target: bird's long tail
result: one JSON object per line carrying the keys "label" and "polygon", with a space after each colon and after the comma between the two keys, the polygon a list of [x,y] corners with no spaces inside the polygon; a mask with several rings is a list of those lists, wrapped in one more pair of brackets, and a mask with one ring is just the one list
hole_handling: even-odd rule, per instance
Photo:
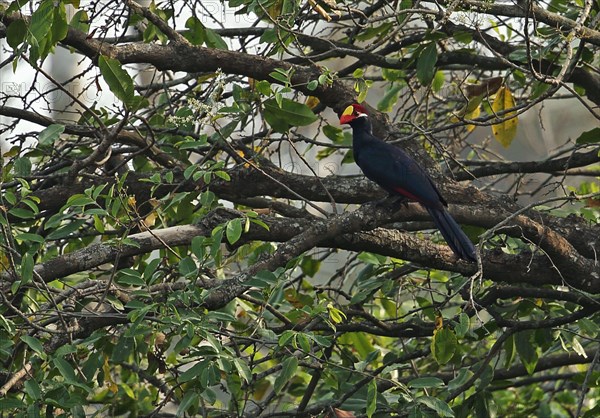
{"label": "bird's long tail", "polygon": [[427,207],[428,212],[432,217],[436,226],[440,231],[442,235],[455,254],[459,257],[467,261],[476,262],[476,251],[473,244],[449,213],[443,208],[433,208]]}

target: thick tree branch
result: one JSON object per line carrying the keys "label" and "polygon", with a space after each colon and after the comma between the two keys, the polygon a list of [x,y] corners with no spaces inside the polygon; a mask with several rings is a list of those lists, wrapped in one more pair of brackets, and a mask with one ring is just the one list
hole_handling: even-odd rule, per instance
{"label": "thick tree branch", "polygon": [[[365,205],[361,209],[340,215],[327,220],[293,219],[262,217],[263,221],[269,225],[269,230],[253,225],[247,234],[243,235],[240,243],[256,240],[284,243],[273,256],[250,267],[231,280],[206,285],[211,287],[216,286],[206,305],[213,308],[229,301],[247,289],[244,283],[262,269],[271,270],[286,263],[309,248],[320,246],[356,251],[367,251],[403,259],[436,269],[458,272],[464,275],[474,274],[476,266],[456,259],[449,248],[418,239],[412,235],[376,227],[405,216],[406,209],[394,212],[386,208],[379,208],[373,205]],[[220,209],[208,216],[197,226],[179,226],[132,235],[128,238],[138,243],[138,246],[119,246],[115,244],[94,244],[84,249],[60,256],[52,260],[35,266],[35,273],[44,281],[52,281],[75,273],[89,270],[106,263],[115,262],[117,255],[123,257],[145,254],[157,249],[189,244],[194,237],[199,235],[206,236],[217,226],[237,217],[244,217],[243,213]],[[500,251],[484,253],[483,266],[485,278],[499,282],[534,285],[561,284],[565,281],[574,288],[591,293],[600,293],[600,280],[594,279],[595,267],[583,266],[576,270],[560,270],[548,262],[547,256],[527,254],[508,255]],[[10,283],[13,279],[5,271],[0,277],[1,282]],[[508,275],[507,266],[524,266],[528,269],[512,269]]]}
{"label": "thick tree branch", "polygon": [[[583,167],[600,162],[600,155],[598,149],[593,149],[589,151],[576,151],[566,157],[550,159],[539,161],[491,162],[481,162],[482,166],[470,169],[466,171],[462,170],[455,174],[455,179],[460,181],[469,179],[501,174],[528,173],[559,173],[575,167]],[[470,166],[470,161],[463,161],[463,164]],[[478,161],[476,165],[481,165]]]}
{"label": "thick tree branch", "polygon": [[[552,13],[533,2],[531,3],[531,15],[536,21],[544,23],[553,28],[560,28],[564,31],[576,30],[578,38],[595,45],[600,46],[600,31],[580,25],[575,21],[555,13]],[[530,12],[523,1],[516,4],[495,3],[473,0],[466,0],[460,2],[461,9],[470,12],[478,12],[491,15],[507,17],[517,17],[519,18],[528,16]],[[448,1],[442,1],[441,4],[448,4]]]}

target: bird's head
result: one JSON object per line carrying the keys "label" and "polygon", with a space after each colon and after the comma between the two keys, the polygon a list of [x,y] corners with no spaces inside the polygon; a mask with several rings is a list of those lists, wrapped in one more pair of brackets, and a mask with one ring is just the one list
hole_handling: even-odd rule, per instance
{"label": "bird's head", "polygon": [[368,112],[362,105],[358,104],[352,104],[345,109],[340,118],[340,124],[348,124],[355,120],[359,118],[366,117],[368,116]]}

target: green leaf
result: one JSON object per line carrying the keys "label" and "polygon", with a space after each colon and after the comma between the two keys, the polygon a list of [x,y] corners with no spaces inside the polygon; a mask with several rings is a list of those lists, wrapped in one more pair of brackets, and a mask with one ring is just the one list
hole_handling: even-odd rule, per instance
{"label": "green leaf", "polygon": [[24,242],[28,242],[43,243],[45,238],[37,234],[31,233],[21,233],[16,235],[15,234],[15,238],[20,241]]}
{"label": "green leaf", "polygon": [[239,376],[247,383],[251,382],[253,378],[253,377],[252,373],[246,362],[237,357],[236,357],[232,359],[234,365],[237,371]]}
{"label": "green leaf", "polygon": [[185,27],[189,29],[188,31],[184,32],[184,36],[188,41],[194,45],[203,45],[205,38],[204,25],[195,17],[191,17],[186,20]]}
{"label": "green leaf", "polygon": [[38,354],[41,359],[45,359],[46,358],[46,354],[43,346],[38,339],[28,335],[24,335],[20,337],[22,341],[26,343],[32,350]]}
{"label": "green leaf", "polygon": [[592,338],[596,338],[600,330],[600,325],[598,322],[591,320],[587,318],[583,318],[576,322],[578,326],[583,333],[584,334]]}
{"label": "green leaf", "polygon": [[206,27],[197,17],[191,17],[186,21],[185,26],[189,30],[184,33],[185,38],[191,43],[195,45],[200,45],[204,44],[208,47],[217,49],[228,50],[227,44],[220,35],[213,30]]}
{"label": "green leaf", "polygon": [[123,269],[118,272],[116,280],[118,284],[125,285],[139,286],[143,286],[146,284],[137,270],[129,269]]}
{"label": "green leaf", "polygon": [[179,272],[182,277],[186,278],[193,277],[197,276],[198,272],[198,268],[195,262],[192,258],[188,256],[182,259],[179,263]]}
{"label": "green leaf", "polygon": [[395,82],[399,81],[405,84],[406,74],[406,72],[402,70],[391,69],[387,68],[383,68],[382,71],[382,75],[384,79],[388,81]]}
{"label": "green leaf", "polygon": [[215,363],[211,361],[207,361],[206,365],[200,374],[200,383],[201,387],[206,388],[218,384],[220,380],[220,375],[219,370]]}
{"label": "green leaf", "polygon": [[536,350],[533,345],[532,340],[533,331],[528,330],[519,333],[515,335],[515,344],[517,352],[525,368],[529,375],[531,375],[534,373],[538,360],[538,355]]}
{"label": "green leaf", "polygon": [[369,383],[367,389],[366,410],[367,418],[371,418],[374,413],[376,409],[377,397],[377,387],[376,380],[372,379]]}
{"label": "green leaf", "polygon": [[370,81],[368,82],[365,80],[361,78],[361,79],[356,80],[354,84],[354,89],[358,94],[357,99],[358,103],[362,103],[366,98],[368,94],[370,86]]}
{"label": "green leaf", "polygon": [[289,77],[285,71],[277,71],[277,70],[270,73],[269,76],[275,80],[276,80],[285,85],[290,83]]}
{"label": "green leaf", "polygon": [[51,145],[58,139],[65,129],[65,125],[56,124],[52,124],[40,132],[38,136],[38,141],[39,145],[46,146]]}
{"label": "green leaf", "polygon": [[208,47],[213,48],[224,50],[228,50],[228,46],[221,36],[211,29],[209,28],[205,28],[205,35],[206,37],[205,42]]}
{"label": "green leaf", "polygon": [[443,71],[436,71],[435,74],[432,85],[432,88],[433,92],[438,93],[442,88],[445,82],[445,75]]}
{"label": "green leaf", "polygon": [[435,331],[431,344],[431,351],[438,364],[442,365],[448,363],[455,353],[458,345],[456,336],[453,331],[447,328],[443,328]]}
{"label": "green leaf", "polygon": [[78,10],[73,16],[70,23],[70,26],[75,29],[83,32],[88,33],[90,25],[89,24],[89,16],[85,10]]}
{"label": "green leaf", "polygon": [[22,200],[21,203],[29,207],[35,214],[39,213],[39,209],[37,205],[34,201],[27,198],[26,198]]}
{"label": "green leaf", "polygon": [[270,271],[266,270],[261,270],[252,278],[245,283],[249,286],[252,286],[260,288],[267,288],[276,283],[277,281],[277,276]]}
{"label": "green leaf", "polygon": [[316,121],[317,117],[307,105],[290,100],[291,99],[281,98],[281,106],[279,106],[276,99],[269,99],[264,102],[264,113],[265,119],[273,129],[279,132],[286,132],[291,126],[306,126]]}
{"label": "green leaf", "polygon": [[27,27],[24,20],[19,19],[12,22],[8,27],[6,32],[7,42],[11,47],[16,49],[25,39],[27,32]]}
{"label": "green leaf", "polygon": [[468,44],[472,42],[473,38],[473,34],[471,32],[463,31],[458,31],[454,33],[453,32],[453,37],[456,41],[464,44]]}
{"label": "green leaf", "polygon": [[77,219],[79,220],[74,220],[67,224],[53,231],[46,236],[47,240],[52,240],[61,239],[67,237],[71,234],[79,229],[79,227],[86,222],[82,219]]}
{"label": "green leaf", "polygon": [[436,377],[424,377],[420,378],[416,378],[408,382],[407,387],[417,389],[422,388],[436,388],[445,386],[444,381]]}
{"label": "green leaf", "polygon": [[255,82],[254,87],[259,93],[265,96],[267,96],[271,95],[272,91],[271,89],[271,85],[268,81],[264,80],[260,80],[260,81]]}
{"label": "green leaf", "polygon": [[447,403],[437,398],[429,396],[425,396],[417,398],[417,402],[421,403],[431,409],[437,413],[439,417],[455,417],[454,413]]}
{"label": "green leaf", "polygon": [[417,60],[416,71],[417,78],[422,85],[426,86],[430,84],[434,77],[435,73],[435,66],[437,62],[437,50],[435,42],[430,42],[421,52]]}
{"label": "green leaf", "polygon": [[25,381],[24,386],[25,390],[27,394],[32,400],[37,401],[41,400],[42,398],[41,388],[40,386],[36,380],[32,378]]}
{"label": "green leaf", "polygon": [[23,256],[21,262],[21,286],[28,284],[33,278],[34,262],[33,258],[31,254],[27,252]]}
{"label": "green leaf", "polygon": [[343,131],[341,128],[330,125],[325,125],[322,129],[322,130],[326,137],[330,139],[332,142],[337,143],[341,143],[344,139]]}
{"label": "green leaf", "polygon": [[134,86],[133,81],[129,74],[122,68],[121,64],[118,60],[101,55],[98,60],[98,66],[103,77],[113,94],[126,105],[132,104],[134,96]]}
{"label": "green leaf", "polygon": [[452,380],[448,383],[448,388],[447,386],[448,391],[453,391],[458,388],[464,384],[473,376],[473,372],[472,372],[467,368],[463,368],[461,369],[460,369],[457,376]]}
{"label": "green leaf", "polygon": [[228,222],[226,228],[226,235],[228,242],[232,245],[236,243],[240,239],[242,232],[242,218],[237,218]]}
{"label": "green leaf", "polygon": [[295,356],[290,356],[285,359],[282,364],[282,368],[280,373],[277,377],[274,384],[274,390],[276,394],[279,394],[283,388],[287,383],[295,374],[297,370],[298,366],[298,360]]}
{"label": "green leaf", "polygon": [[516,355],[515,338],[514,333],[507,338],[507,339],[504,344],[504,367],[507,368],[511,365]]}
{"label": "green leaf", "polygon": [[470,321],[469,317],[465,313],[461,313],[460,315],[459,313],[459,322],[454,328],[455,334],[456,332],[457,337],[464,337],[467,333],[469,330],[470,325]]}
{"label": "green leaf", "polygon": [[297,347],[296,348],[300,347],[305,353],[309,353],[311,345],[309,340],[305,333],[301,332],[299,332],[296,336]]}
{"label": "green leaf", "polygon": [[369,337],[365,333],[361,332],[348,332],[340,336],[340,342],[349,346],[356,350],[361,357],[364,358],[370,353],[374,351],[375,349]]}
{"label": "green leaf", "polygon": [[278,340],[278,345],[281,347],[285,346],[291,339],[295,336],[296,332],[291,330],[285,330],[281,335]]}
{"label": "green leaf", "polygon": [[321,265],[321,261],[313,258],[313,257],[307,255],[302,258],[300,265],[302,272],[306,275],[310,277],[314,277],[319,270]]}
{"label": "green leaf", "polygon": [[12,398],[2,398],[4,399],[0,399],[0,411],[6,411],[10,410],[14,413],[14,409],[22,409],[26,407],[25,403],[18,399]]}
{"label": "green leaf", "polygon": [[312,80],[307,84],[306,88],[310,91],[313,91],[317,89],[319,83],[318,80]]}
{"label": "green leaf", "polygon": [[65,5],[61,2],[54,2],[54,8],[52,25],[51,30],[52,40],[52,44],[54,45],[65,38],[68,32],[68,23],[66,17],[66,12]]}
{"label": "green leaf", "polygon": [[230,181],[231,179],[230,175],[226,172],[221,170],[216,170],[218,171],[214,171],[214,175],[226,181]]}
{"label": "green leaf", "polygon": [[32,164],[29,158],[25,157],[21,157],[14,160],[14,172],[17,177],[29,176],[31,174]]}
{"label": "green leaf", "polygon": [[17,201],[17,197],[16,196],[13,192],[9,190],[5,190],[3,198],[11,205],[15,205]]}
{"label": "green leaf", "polygon": [[31,16],[29,31],[31,35],[33,45],[37,46],[43,43],[47,34],[49,33],[53,21],[52,16],[54,12],[54,0],[44,0],[37,9]]}
{"label": "green leaf", "polygon": [[207,364],[206,362],[198,362],[181,374],[178,379],[179,383],[184,383],[198,378],[201,374],[202,370],[206,368]]}
{"label": "green leaf", "polygon": [[66,201],[65,207],[73,207],[84,206],[95,203],[95,200],[87,196],[81,194],[77,194],[72,196]]}
{"label": "green leaf", "polygon": [[377,107],[378,110],[384,112],[390,112],[395,104],[396,104],[398,100],[399,94],[403,86],[396,84],[386,91],[382,99],[378,102]]}
{"label": "green leaf", "polygon": [[34,217],[35,213],[29,210],[21,208],[12,208],[7,212],[10,214],[14,216],[18,217],[22,219],[30,219]]}
{"label": "green leaf", "polygon": [[12,321],[8,320],[2,315],[0,315],[0,328],[2,328],[8,332],[9,333],[14,333],[15,327],[14,329],[14,324]]}
{"label": "green leaf", "polygon": [[53,361],[56,367],[60,373],[65,379],[68,383],[72,383],[77,382],[77,378],[74,370],[72,366],[65,359],[61,358],[55,358]]}
{"label": "green leaf", "polygon": [[597,127],[593,129],[585,132],[584,132],[576,139],[576,143],[579,144],[583,144],[596,143],[600,142],[600,128]]}
{"label": "green leaf", "polygon": [[179,405],[177,409],[176,416],[179,417],[188,416],[184,413],[193,406],[197,406],[199,402],[199,396],[197,392],[191,389],[186,391],[185,390],[185,394]]}
{"label": "green leaf", "polygon": [[118,363],[128,360],[131,355],[135,352],[135,338],[128,336],[121,336],[118,341],[113,351],[111,358],[112,361]]}

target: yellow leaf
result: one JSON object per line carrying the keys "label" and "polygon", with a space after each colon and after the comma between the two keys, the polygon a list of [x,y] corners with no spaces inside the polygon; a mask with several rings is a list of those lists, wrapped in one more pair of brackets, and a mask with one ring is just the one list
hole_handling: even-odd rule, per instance
{"label": "yellow leaf", "polygon": [[157,215],[156,217],[156,212],[151,212],[144,220],[144,222],[145,226],[149,228],[154,226],[156,221]]}
{"label": "yellow leaf", "polygon": [[[473,119],[479,116],[480,112],[480,106],[484,98],[484,94],[470,98],[468,101],[462,108],[457,111],[451,120],[453,122],[457,122],[463,119]],[[475,117],[472,115],[476,113]]]}
{"label": "yellow leaf", "polygon": [[[511,118],[512,115],[516,115],[516,112],[507,112],[509,113],[504,113],[499,117],[504,118],[510,118],[492,126],[492,131],[496,140],[500,142],[506,149],[511,143],[516,135],[518,120],[516,116]],[[507,86],[503,86],[498,91],[492,105],[492,109],[495,113],[499,113],[514,107],[515,103],[513,96]]]}
{"label": "yellow leaf", "polygon": [[[465,119],[471,119],[469,120],[475,119],[480,116],[481,111],[480,107],[476,107],[474,110],[464,116]],[[468,124],[467,127],[468,132],[470,132],[474,130],[477,126],[477,125]]]}
{"label": "yellow leaf", "polygon": [[134,393],[130,386],[124,383],[120,383],[119,385],[123,390],[127,396],[128,396],[132,399],[135,400],[136,398]]}
{"label": "yellow leaf", "polygon": [[329,313],[330,318],[331,320],[334,324],[338,324],[342,322],[343,320],[347,318],[344,312],[334,307],[332,303],[330,301],[327,306]]}
{"label": "yellow leaf", "polygon": [[270,6],[266,8],[266,11],[271,18],[275,20],[280,16],[282,11],[283,6],[283,2],[282,0],[278,0],[274,2],[270,5]]}
{"label": "yellow leaf", "polygon": [[434,333],[438,330],[442,328],[443,326],[443,317],[441,316],[436,316],[435,323],[435,328]]}
{"label": "yellow leaf", "polygon": [[3,156],[8,158],[13,157],[19,154],[20,150],[20,147],[18,146],[14,146],[10,148],[10,150],[4,153]]}
{"label": "yellow leaf", "polygon": [[114,380],[113,379],[111,373],[111,368],[109,364],[108,357],[104,356],[103,368],[104,376],[104,380],[106,384],[107,382],[108,388],[113,394],[118,392],[118,387]]}
{"label": "yellow leaf", "polygon": [[9,264],[9,260],[5,252],[4,251],[0,251],[0,271],[5,271],[6,269]]}
{"label": "yellow leaf", "polygon": [[306,100],[305,104],[311,109],[313,109],[320,103],[319,99],[313,96],[309,96]]}
{"label": "yellow leaf", "polygon": [[572,342],[572,346],[575,352],[581,356],[585,358],[589,357],[588,356],[585,350],[579,341],[576,337],[574,337]]}
{"label": "yellow leaf", "polygon": [[480,108],[480,105],[484,97],[483,95],[479,95],[481,96],[477,96],[470,99],[464,109],[464,111],[465,115],[473,112]]}
{"label": "yellow leaf", "polygon": [[304,306],[299,298],[297,293],[294,289],[288,288],[284,290],[284,298],[295,307],[297,308],[301,308]]}
{"label": "yellow leaf", "polygon": [[262,379],[261,381],[257,382],[253,389],[252,395],[254,400],[259,401],[260,401],[264,398],[267,393],[270,393],[270,390],[272,387],[271,383],[266,379]]}
{"label": "yellow leaf", "polygon": [[[236,151],[236,152],[241,158],[245,159],[245,153],[241,150]],[[245,168],[249,168],[250,166],[250,164],[246,162],[244,165]]]}
{"label": "yellow leaf", "polygon": [[331,17],[323,7],[318,4],[317,4],[315,0],[309,0],[309,3],[313,9],[314,10],[323,17],[326,21],[330,22],[332,19]]}

